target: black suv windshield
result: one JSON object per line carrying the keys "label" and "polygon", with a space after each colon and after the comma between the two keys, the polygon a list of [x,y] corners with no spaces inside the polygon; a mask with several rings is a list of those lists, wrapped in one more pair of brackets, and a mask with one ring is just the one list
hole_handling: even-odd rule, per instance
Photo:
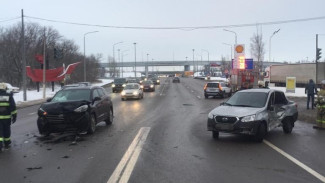
{"label": "black suv windshield", "polygon": [[126,85],[124,89],[139,89],[139,86],[137,85],[133,85],[129,84],[131,85]]}
{"label": "black suv windshield", "polygon": [[116,78],[118,79],[114,79],[114,83],[126,83],[126,79],[124,78]]}
{"label": "black suv windshield", "polygon": [[267,93],[259,92],[239,92],[235,94],[226,102],[226,105],[237,106],[248,107],[252,107],[259,108],[264,107],[267,99],[268,95]]}
{"label": "black suv windshield", "polygon": [[71,90],[62,90],[57,93],[52,99],[51,102],[57,102],[74,101],[86,100],[89,101],[90,99],[90,90],[88,89],[75,89]]}
{"label": "black suv windshield", "polygon": [[144,81],[143,84],[148,84],[146,85],[151,84],[152,84],[152,81],[146,80],[148,81]]}

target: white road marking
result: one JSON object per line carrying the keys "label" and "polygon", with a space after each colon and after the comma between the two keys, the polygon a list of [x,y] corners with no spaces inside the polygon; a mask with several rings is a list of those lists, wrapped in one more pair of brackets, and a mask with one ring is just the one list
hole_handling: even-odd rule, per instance
{"label": "white road marking", "polygon": [[270,147],[284,156],[290,160],[294,163],[302,168],[312,175],[314,176],[323,182],[325,182],[325,177],[312,169],[306,165],[296,159],[287,153],[277,147],[268,141],[267,140],[263,140],[264,143]]}
{"label": "white road marking", "polygon": [[32,113],[27,114],[29,115],[33,115],[37,113],[38,112],[34,112]]}
{"label": "white road marking", "polygon": [[201,97],[202,96],[198,96],[196,97],[200,99]]}
{"label": "white road marking", "polygon": [[141,151],[143,146],[150,131],[150,127],[142,127],[130,145],[120,162],[107,182],[108,183],[127,183],[131,175],[133,170]]}
{"label": "white road marking", "polygon": [[163,94],[163,92],[165,88],[165,83],[160,94],[161,97]]}

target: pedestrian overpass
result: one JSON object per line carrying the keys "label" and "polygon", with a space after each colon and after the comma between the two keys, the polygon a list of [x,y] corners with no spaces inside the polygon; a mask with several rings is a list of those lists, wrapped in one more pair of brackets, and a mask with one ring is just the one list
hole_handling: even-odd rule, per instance
{"label": "pedestrian overpass", "polygon": [[[111,63],[100,63],[100,67],[102,68],[115,67],[120,67],[118,68],[125,67],[145,67],[145,70],[148,71],[148,68],[154,66],[181,66],[185,67],[183,71],[190,71],[190,67],[196,66],[195,67],[213,64],[223,65],[222,64],[223,61],[147,61],[130,61],[128,62],[117,62],[113,64]],[[265,62],[264,60],[263,65],[264,68],[268,66],[273,65],[283,64],[285,63],[275,62]],[[169,73],[173,73],[178,72],[180,71],[156,71],[158,72],[153,72],[155,73],[159,72],[163,73],[164,72]],[[225,61],[228,63],[231,61]],[[254,62],[255,65],[258,62]]]}

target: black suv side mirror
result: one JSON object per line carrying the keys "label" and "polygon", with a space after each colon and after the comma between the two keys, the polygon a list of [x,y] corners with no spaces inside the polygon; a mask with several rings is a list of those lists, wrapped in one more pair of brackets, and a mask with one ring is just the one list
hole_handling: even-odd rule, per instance
{"label": "black suv side mirror", "polygon": [[101,98],[99,97],[95,97],[93,100],[93,102],[101,100]]}
{"label": "black suv side mirror", "polygon": [[52,98],[49,98],[45,101],[50,102],[51,102]]}

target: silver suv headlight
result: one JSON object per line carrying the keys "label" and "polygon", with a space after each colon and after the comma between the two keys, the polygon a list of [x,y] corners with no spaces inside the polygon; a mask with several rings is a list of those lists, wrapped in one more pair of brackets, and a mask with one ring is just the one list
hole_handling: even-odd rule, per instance
{"label": "silver suv headlight", "polygon": [[256,115],[255,114],[253,115],[246,116],[241,119],[242,122],[248,122],[255,121]]}
{"label": "silver suv headlight", "polygon": [[212,113],[210,112],[208,115],[209,120],[210,119],[214,119],[212,118],[214,117]]}
{"label": "silver suv headlight", "polygon": [[83,105],[79,107],[74,110],[74,112],[78,112],[79,113],[87,111],[88,107],[88,105]]}

